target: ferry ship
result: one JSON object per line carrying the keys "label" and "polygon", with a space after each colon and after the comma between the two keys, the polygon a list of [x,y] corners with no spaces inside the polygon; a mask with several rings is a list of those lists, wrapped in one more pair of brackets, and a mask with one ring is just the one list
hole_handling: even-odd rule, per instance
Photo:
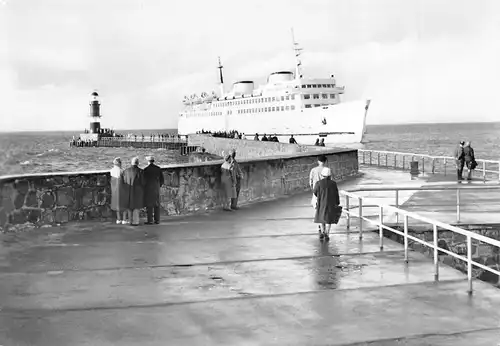
{"label": "ferry ship", "polygon": [[279,71],[270,74],[265,85],[256,88],[254,82],[247,80],[235,82],[229,92],[224,92],[223,67],[219,58],[220,95],[204,93],[199,96],[195,95],[184,98],[184,109],[180,112],[178,122],[178,133],[183,136],[203,131],[237,131],[244,134],[246,139],[253,139],[255,135],[277,136],[280,142],[288,142],[292,134],[298,144],[311,145],[322,139],[325,144],[339,144],[362,143],[366,130],[366,119],[371,100],[364,100],[349,102],[341,102],[341,96],[345,90],[345,86],[338,86],[333,74],[327,78],[307,78],[302,75],[300,57],[302,48],[293,40],[296,62],[295,73],[291,71]]}

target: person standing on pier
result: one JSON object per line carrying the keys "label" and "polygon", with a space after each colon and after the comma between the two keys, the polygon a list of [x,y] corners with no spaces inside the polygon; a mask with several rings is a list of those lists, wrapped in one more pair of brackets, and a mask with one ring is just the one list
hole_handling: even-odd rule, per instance
{"label": "person standing on pier", "polygon": [[[321,173],[326,164],[327,160],[326,156],[322,155],[321,155],[319,156],[318,157],[318,166],[314,168],[310,171],[309,182],[311,190],[313,193],[311,201],[311,204],[316,211],[317,203],[317,198],[314,192],[315,185],[318,181],[322,179]],[[321,235],[322,232],[321,227],[322,226],[318,225],[318,230]]]}
{"label": "person standing on pier", "polygon": [[152,156],[145,157],[149,163],[149,164],[144,170],[145,187],[144,200],[147,211],[147,220],[146,224],[150,225],[153,224],[153,213],[154,215],[154,223],[159,225],[160,221],[160,188],[164,183],[164,179],[163,174],[160,167],[154,164],[154,157]]}
{"label": "person standing on pier", "polygon": [[289,140],[289,143],[292,144],[297,144],[297,143],[294,137],[293,138],[293,134],[292,134]]}
{"label": "person standing on pier", "polygon": [[139,210],[144,207],[144,174],[142,169],[138,167],[139,163],[139,157],[134,157],[131,161],[131,166],[124,170],[123,174],[123,178],[125,187],[126,203],[127,212],[128,218],[133,226],[139,225]]}
{"label": "person standing on pier", "polygon": [[461,141],[455,150],[454,154],[455,162],[456,160],[457,174],[457,179],[460,184],[463,179],[463,171],[465,163],[464,144],[466,143],[463,141]]}
{"label": "person standing on pier", "polygon": [[317,204],[315,218],[314,222],[320,224],[322,232],[320,234],[320,240],[324,239],[329,241],[329,235],[332,224],[337,224],[342,212],[342,208],[340,205],[340,200],[338,188],[336,182],[331,179],[332,172],[329,167],[324,167],[321,172],[322,179],[318,181],[315,185],[313,193],[317,198]]}
{"label": "person standing on pier", "polygon": [[473,148],[471,146],[471,142],[467,141],[464,146],[464,156],[465,164],[467,168],[468,172],[467,176],[467,180],[470,181],[472,180],[472,171],[477,167],[477,163],[475,160],[475,156]]}
{"label": "person standing on pier", "polygon": [[237,206],[240,191],[241,187],[241,180],[243,176],[243,173],[239,164],[235,158],[236,156],[236,150],[233,149],[231,152],[232,162],[234,172],[236,181],[235,185],[236,193],[236,197],[231,199],[231,209],[235,210],[239,209]]}
{"label": "person standing on pier", "polygon": [[236,198],[236,178],[234,168],[232,164],[232,154],[224,155],[224,162],[221,166],[221,182],[223,193],[223,211],[232,211],[231,206],[231,202],[233,198]]}
{"label": "person standing on pier", "polygon": [[118,157],[113,160],[114,167],[112,168],[110,173],[111,177],[111,209],[116,212],[117,217],[116,224],[126,224],[131,222],[126,219],[126,204],[124,186],[123,175],[122,162],[120,157]]}

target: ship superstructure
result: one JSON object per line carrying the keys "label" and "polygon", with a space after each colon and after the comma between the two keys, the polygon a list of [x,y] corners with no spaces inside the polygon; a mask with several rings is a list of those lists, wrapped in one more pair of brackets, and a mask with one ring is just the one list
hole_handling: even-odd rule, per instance
{"label": "ship superstructure", "polygon": [[333,74],[327,78],[307,78],[302,75],[300,58],[301,50],[294,40],[294,48],[296,59],[296,71],[280,71],[269,74],[266,84],[256,87],[253,81],[247,80],[235,82],[229,92],[224,92],[223,67],[219,58],[220,93],[203,93],[199,96],[193,95],[184,99],[184,109],[179,113],[178,129],[179,135],[187,135],[201,131],[228,131],[235,130],[252,138],[256,134],[277,135],[280,141],[287,141],[292,134],[299,144],[314,144],[318,138],[324,138],[326,143],[358,143],[362,141],[365,130],[366,117],[370,100],[345,103],[341,102],[341,96],[345,90],[344,86],[338,86]]}

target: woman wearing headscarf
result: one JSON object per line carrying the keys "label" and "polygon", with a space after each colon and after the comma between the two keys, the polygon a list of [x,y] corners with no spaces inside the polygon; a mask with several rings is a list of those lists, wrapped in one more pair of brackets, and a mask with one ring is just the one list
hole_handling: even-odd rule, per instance
{"label": "woman wearing headscarf", "polygon": [[223,196],[223,210],[228,211],[232,211],[231,206],[231,202],[232,198],[236,198],[236,177],[233,165],[232,164],[232,154],[224,155],[224,162],[221,166],[221,181]]}
{"label": "woman wearing headscarf", "polygon": [[118,157],[113,160],[113,167],[110,172],[111,178],[111,209],[116,212],[117,217],[116,224],[126,224],[131,222],[126,218],[126,203],[124,187],[122,163],[120,157]]}
{"label": "woman wearing headscarf", "polygon": [[467,180],[470,181],[472,180],[472,171],[477,167],[477,163],[475,159],[475,154],[470,141],[466,141],[468,142],[465,142],[464,149],[463,148],[464,154],[465,165],[467,168]]}
{"label": "woman wearing headscarf", "polygon": [[331,224],[337,224],[342,211],[342,207],[340,207],[340,201],[339,194],[336,182],[331,179],[331,171],[329,167],[324,167],[321,172],[322,179],[315,184],[314,190],[314,194],[317,198],[317,205],[315,218],[314,222],[320,224],[322,232],[320,235],[320,240],[324,239],[329,241],[329,235],[331,227]]}

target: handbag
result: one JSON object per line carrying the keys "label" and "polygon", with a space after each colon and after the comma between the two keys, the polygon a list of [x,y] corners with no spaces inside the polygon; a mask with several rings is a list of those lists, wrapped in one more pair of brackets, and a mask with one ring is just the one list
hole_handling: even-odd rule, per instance
{"label": "handbag", "polygon": [[477,166],[477,162],[474,160],[472,160],[470,165],[470,169],[472,169],[472,170],[476,168]]}
{"label": "handbag", "polygon": [[343,207],[339,205],[337,206],[335,206],[335,213],[333,221],[333,224],[337,224],[340,219],[341,215],[342,215]]}

